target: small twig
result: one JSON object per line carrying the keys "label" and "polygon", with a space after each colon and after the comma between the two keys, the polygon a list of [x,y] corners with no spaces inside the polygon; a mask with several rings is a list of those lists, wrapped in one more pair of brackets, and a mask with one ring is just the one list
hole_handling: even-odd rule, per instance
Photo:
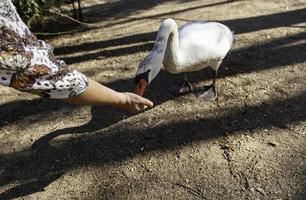
{"label": "small twig", "polygon": [[304,128],[304,126],[301,126],[303,127],[299,130],[299,134],[301,134]]}
{"label": "small twig", "polygon": [[51,131],[51,135],[50,133],[40,138],[32,144],[31,149],[32,147],[32,152],[35,153],[40,149],[47,144],[49,144],[50,141],[57,136],[56,134],[54,138],[54,133],[56,133],[56,131],[59,127],[60,125],[64,125],[63,121],[62,121],[58,123],[53,127],[53,129]]}
{"label": "small twig", "polygon": [[72,30],[74,31],[59,32],[53,33],[49,33],[37,32],[33,32],[35,35],[40,36],[55,36],[68,34],[72,34],[78,32],[78,30]]}
{"label": "small twig", "polygon": [[305,29],[306,27],[306,26],[300,25],[289,25],[289,27],[298,28],[300,28]]}
{"label": "small twig", "polygon": [[148,172],[149,172],[153,171],[147,167],[144,163],[140,162],[139,163],[141,166],[142,167]]}
{"label": "small twig", "polygon": [[234,84],[235,84],[237,83],[228,78],[225,78],[225,80],[229,81]]}
{"label": "small twig", "polygon": [[[172,17],[173,19],[183,21],[190,22],[191,21],[195,21],[191,19],[186,19],[174,17]],[[157,19],[162,19],[162,20],[165,18],[160,18],[160,17]]]}
{"label": "small twig", "polygon": [[244,186],[247,191],[250,187],[250,183],[248,178],[244,172],[242,171],[240,171],[241,176],[244,178],[245,182]]}
{"label": "small twig", "polygon": [[52,132],[56,131],[60,125],[64,125],[63,121],[60,121],[59,123],[55,125],[51,131]]}
{"label": "small twig", "polygon": [[196,190],[188,186],[184,185],[180,183],[176,183],[174,184],[188,190],[191,194],[195,195],[202,198],[203,199],[209,199],[198,189]]}
{"label": "small twig", "polygon": [[160,121],[156,123],[153,125],[152,124],[152,128],[157,126],[163,122],[165,120],[160,120]]}
{"label": "small twig", "polygon": [[44,10],[45,12],[56,15],[63,17],[80,25],[85,28],[103,28],[103,26],[98,24],[94,24],[82,22],[71,17],[58,11],[49,9],[50,10]]}

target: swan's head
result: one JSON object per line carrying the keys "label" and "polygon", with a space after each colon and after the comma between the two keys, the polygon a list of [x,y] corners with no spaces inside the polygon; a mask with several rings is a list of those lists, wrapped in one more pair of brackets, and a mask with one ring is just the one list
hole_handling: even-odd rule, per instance
{"label": "swan's head", "polygon": [[168,36],[171,30],[171,28],[177,29],[177,25],[173,19],[166,19],[161,23],[157,36],[154,46],[152,50],[148,56],[139,64],[138,69],[136,75],[135,81],[137,85],[135,92],[137,94],[141,96],[144,94],[146,87],[157,75],[162,67],[163,64],[164,54],[167,42]]}
{"label": "swan's head", "polygon": [[139,65],[136,73],[135,80],[136,85],[135,93],[141,96],[143,96],[143,95],[148,84],[150,84],[152,80],[156,77],[160,70],[162,65],[162,61],[159,60],[159,58],[154,56],[154,54],[149,54]]}

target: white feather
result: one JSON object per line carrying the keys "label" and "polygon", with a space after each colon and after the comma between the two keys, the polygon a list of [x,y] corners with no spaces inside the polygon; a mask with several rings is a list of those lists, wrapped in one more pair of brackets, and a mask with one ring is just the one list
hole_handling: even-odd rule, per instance
{"label": "white feather", "polygon": [[[161,24],[157,36],[155,44],[149,55],[140,63],[136,75],[150,70],[149,79],[149,83],[157,75],[163,65],[165,69],[171,73],[177,74],[177,73],[197,71],[206,67],[210,67],[217,71],[223,59],[232,47],[233,39],[233,34],[229,28],[221,23],[215,22],[195,21],[187,23],[178,29],[177,25],[173,19],[166,19]],[[169,36],[173,32],[173,42],[175,47],[170,52],[176,56],[170,56],[171,59],[176,59],[175,62],[166,62],[170,60],[165,53],[168,47],[167,45]],[[168,64],[166,63],[175,63],[173,64]]]}

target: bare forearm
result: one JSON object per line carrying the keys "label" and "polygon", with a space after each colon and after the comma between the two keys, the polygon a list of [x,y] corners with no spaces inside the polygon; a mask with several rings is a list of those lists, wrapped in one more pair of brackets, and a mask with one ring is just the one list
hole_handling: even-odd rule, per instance
{"label": "bare forearm", "polygon": [[147,99],[144,98],[132,93],[126,93],[117,92],[109,88],[104,86],[93,80],[89,79],[89,84],[85,91],[81,94],[77,96],[62,100],[68,103],[82,105],[108,105],[119,108],[126,111],[133,112],[138,112],[153,106],[153,103]]}
{"label": "bare forearm", "polygon": [[64,101],[69,103],[81,105],[109,105],[117,107],[122,103],[123,99],[122,94],[102,85],[91,79],[89,79],[89,84],[85,91],[81,94],[77,96],[66,99],[64,99]]}
{"label": "bare forearm", "polygon": [[12,87],[18,90],[35,94],[44,97],[56,99],[61,99],[66,102],[74,104],[85,105],[109,105],[120,108],[127,111],[133,112],[137,112],[153,106],[152,102],[135,94],[127,92],[121,93],[104,86],[93,80],[88,79],[85,75],[73,69],[66,65],[62,61],[56,60],[50,47],[42,41],[40,41],[33,35],[29,33],[29,30],[21,20],[16,10],[11,1],[6,1],[0,0],[0,10],[5,12],[0,12],[0,24],[3,29],[0,34],[1,41],[4,41],[3,49],[9,49],[8,51],[4,50],[1,53],[0,58],[3,68],[0,73],[0,84]]}

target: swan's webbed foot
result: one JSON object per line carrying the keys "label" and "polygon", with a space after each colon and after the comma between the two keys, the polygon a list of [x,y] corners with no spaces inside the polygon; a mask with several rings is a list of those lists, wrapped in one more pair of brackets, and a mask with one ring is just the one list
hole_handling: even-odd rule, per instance
{"label": "swan's webbed foot", "polygon": [[195,93],[197,97],[207,101],[211,101],[218,100],[218,94],[216,86],[217,72],[217,70],[215,70],[214,73],[213,83],[209,86],[205,86],[205,87],[195,92]]}
{"label": "swan's webbed foot", "polygon": [[187,94],[193,91],[193,87],[192,87],[191,83],[188,82],[188,81],[184,81],[178,85],[172,85],[168,87],[168,90],[171,94],[176,95],[182,95]]}
{"label": "swan's webbed foot", "polygon": [[202,99],[205,100],[210,101],[217,100],[218,97],[217,90],[214,84],[213,85],[207,86],[195,92],[195,93],[197,97]]}

